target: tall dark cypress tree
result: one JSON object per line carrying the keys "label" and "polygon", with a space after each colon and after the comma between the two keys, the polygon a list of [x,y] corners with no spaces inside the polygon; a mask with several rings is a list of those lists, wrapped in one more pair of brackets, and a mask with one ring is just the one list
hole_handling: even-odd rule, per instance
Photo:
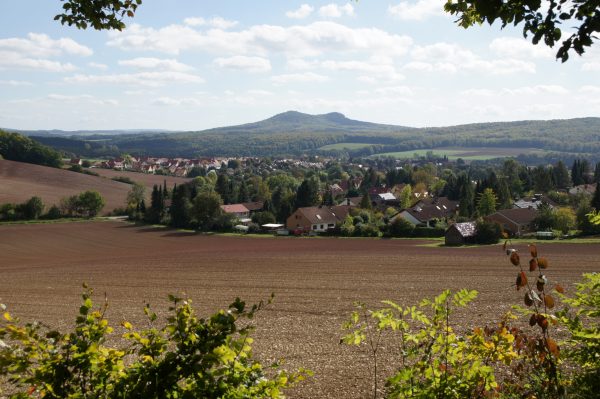
{"label": "tall dark cypress tree", "polygon": [[171,217],[171,225],[175,227],[182,228],[188,227],[190,222],[190,212],[192,207],[189,186],[186,184],[174,187],[172,194],[171,206],[169,210]]}
{"label": "tall dark cypress tree", "polygon": [[465,173],[461,173],[458,178],[459,192],[460,201],[459,202],[459,215],[465,217],[470,217],[474,214],[475,208],[475,191],[473,185],[469,176]]}
{"label": "tall dark cypress tree", "polygon": [[594,179],[594,183],[600,183],[600,162],[599,162],[595,164]]}
{"label": "tall dark cypress tree", "polygon": [[596,189],[593,197],[592,198],[590,205],[596,209],[596,211],[600,211],[600,184],[596,184]]}

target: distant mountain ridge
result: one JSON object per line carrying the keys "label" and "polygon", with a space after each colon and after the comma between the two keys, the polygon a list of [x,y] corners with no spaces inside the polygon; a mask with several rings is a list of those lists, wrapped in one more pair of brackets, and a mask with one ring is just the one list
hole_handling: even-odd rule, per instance
{"label": "distant mountain ridge", "polygon": [[[534,148],[547,152],[568,153],[572,156],[600,154],[600,118],[594,117],[543,121],[531,120],[507,122],[475,123],[455,126],[418,128],[366,122],[350,119],[338,112],[314,115],[293,111],[287,111],[257,122],[193,131],[180,132],[152,131],[109,131],[79,131],[88,133],[76,135],[60,134],[36,138],[43,143],[79,156],[115,156],[125,152],[134,154],[179,157],[218,156],[264,156],[273,157],[318,155],[362,157],[378,154],[447,147],[471,148],[480,147]],[[351,147],[331,146],[339,143],[352,143]]]}
{"label": "distant mountain ridge", "polygon": [[350,119],[341,113],[336,112],[314,115],[303,113],[296,111],[287,111],[261,121],[232,126],[221,127],[204,130],[197,132],[203,134],[226,133],[240,133],[245,132],[250,133],[263,134],[289,132],[319,132],[323,133],[330,132],[371,132],[376,131],[381,132],[385,132],[414,129],[409,127],[381,124],[361,121]]}

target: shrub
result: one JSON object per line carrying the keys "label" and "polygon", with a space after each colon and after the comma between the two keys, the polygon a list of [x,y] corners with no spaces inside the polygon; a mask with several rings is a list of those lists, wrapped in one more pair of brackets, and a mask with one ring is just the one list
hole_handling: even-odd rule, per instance
{"label": "shrub", "polygon": [[501,227],[497,223],[493,222],[488,222],[484,220],[478,220],[476,224],[476,232],[474,238],[475,242],[479,244],[494,244],[498,243],[502,235]]}
{"label": "shrub", "polygon": [[37,323],[22,324],[6,312],[0,330],[0,377],[5,377],[14,398],[41,397],[50,399],[69,398],[284,398],[283,390],[302,380],[309,372],[288,373],[283,371],[267,373],[261,364],[252,358],[252,325],[247,323],[263,306],[263,302],[248,308],[244,302],[236,299],[226,312],[222,310],[205,319],[196,316],[189,300],[170,296],[171,305],[165,326],[156,326],[157,317],[147,304],[144,310],[148,318],[150,328],[138,331],[128,322],[121,323],[125,331],[123,337],[129,344],[123,348],[109,347],[106,339],[113,331],[104,317],[108,304],[94,311],[90,289],[82,294],[83,301],[73,331],[66,333],[46,329]]}
{"label": "shrub", "polygon": [[62,215],[60,209],[55,205],[52,205],[54,206],[50,207],[46,215],[45,216],[46,219],[51,219],[49,220],[58,219],[62,217]]}
{"label": "shrub", "polygon": [[389,235],[393,237],[410,237],[413,235],[415,228],[413,224],[406,220],[401,217],[398,217],[391,222],[388,228]]}

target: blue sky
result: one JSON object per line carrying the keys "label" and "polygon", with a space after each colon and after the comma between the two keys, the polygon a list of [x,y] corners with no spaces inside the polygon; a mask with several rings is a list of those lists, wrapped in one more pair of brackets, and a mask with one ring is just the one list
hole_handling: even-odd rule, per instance
{"label": "blue sky", "polygon": [[153,129],[194,130],[257,121],[291,109],[313,114],[340,112],[353,119],[409,126],[440,126],[477,122],[600,116],[600,50],[597,45],[590,52],[562,64],[554,59],[554,50],[526,42],[518,30],[484,26],[465,30],[454,25],[452,17],[442,13],[443,0],[363,0],[356,2],[258,0],[250,1],[146,0],[123,32],[83,31],[52,21],[62,5],[59,0],[22,0],[0,3],[0,127],[24,129]]}

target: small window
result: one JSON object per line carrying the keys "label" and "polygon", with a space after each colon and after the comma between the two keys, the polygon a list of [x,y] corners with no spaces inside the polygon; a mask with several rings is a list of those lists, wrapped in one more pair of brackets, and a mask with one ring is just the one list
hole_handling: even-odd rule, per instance
{"label": "small window", "polygon": [[324,227],[324,226],[322,223],[320,226],[320,229],[323,229]]}

